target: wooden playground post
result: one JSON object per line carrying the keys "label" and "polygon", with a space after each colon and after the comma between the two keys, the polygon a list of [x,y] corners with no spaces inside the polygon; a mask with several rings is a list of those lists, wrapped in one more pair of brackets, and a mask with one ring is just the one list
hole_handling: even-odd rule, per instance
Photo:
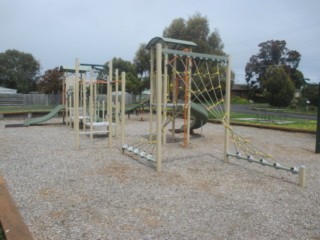
{"label": "wooden playground post", "polygon": [[[175,57],[173,64],[172,77],[172,101],[175,106],[177,104],[177,93],[176,89],[177,87],[176,70],[177,64],[176,59]],[[174,107],[173,110],[172,128],[172,139],[175,139],[175,129],[176,111],[177,111],[176,107]]]}
{"label": "wooden playground post", "polygon": [[112,84],[111,86],[112,80],[112,75],[113,71],[112,66],[112,61],[110,61],[109,64],[109,78],[107,84],[107,94],[108,98],[107,103],[108,123],[108,131],[109,129],[108,138],[108,145],[110,149],[112,146]]}
{"label": "wooden playground post", "polygon": [[82,115],[83,119],[83,131],[85,131],[86,127],[87,118],[86,120],[87,112],[87,107],[86,100],[87,102],[86,95],[86,72],[82,73],[81,72],[82,82],[82,98],[83,116]]}
{"label": "wooden playground post", "polygon": [[90,72],[90,89],[89,106],[90,122],[90,129],[91,135],[90,133],[90,138],[93,139],[93,133],[92,135],[93,129],[93,68],[91,65]]}
{"label": "wooden playground post", "polygon": [[[74,108],[72,108],[72,100],[74,100],[75,96],[74,98],[75,93],[74,95],[75,85],[75,83],[74,83],[72,91],[74,92],[72,93],[74,94],[70,95],[69,100],[69,111],[68,115],[69,121],[69,125],[72,129],[72,113],[74,116]],[[72,112],[73,110],[73,114]]]}
{"label": "wooden playground post", "polygon": [[117,68],[115,71],[115,96],[116,94],[115,103],[115,135],[116,139],[118,137],[119,121],[119,103],[118,94],[119,88],[118,90],[119,86],[119,71]]}
{"label": "wooden playground post", "polygon": [[299,186],[303,188],[305,187],[306,182],[305,178],[306,180],[306,170],[305,166],[301,166],[299,170]]}
{"label": "wooden playground post", "polygon": [[188,79],[187,100],[187,145],[191,144],[190,143],[190,136],[191,128],[190,130],[191,118],[191,90],[192,82],[191,84],[192,78],[191,72],[192,66],[192,58],[190,57],[188,57],[187,71]]}
{"label": "wooden playground post", "polygon": [[[164,58],[164,74],[162,90],[163,107],[162,112],[163,110],[163,123],[165,123],[167,119],[167,107],[168,87],[168,66],[167,68],[168,60],[168,55],[165,55]],[[165,144],[166,144],[167,127],[165,126],[163,130],[162,139],[162,143]],[[167,48],[167,44],[165,44],[165,48]]]}
{"label": "wooden playground post", "polygon": [[65,74],[63,74],[62,87],[61,102],[62,100],[61,104],[64,105],[65,109],[63,112],[63,123],[66,123],[66,104],[67,106],[66,101],[66,87]]}
{"label": "wooden playground post", "polygon": [[121,72],[121,146],[123,146],[124,142],[125,127],[125,123],[126,105],[126,74],[125,72]]}
{"label": "wooden playground post", "polygon": [[97,112],[97,106],[99,102],[97,100],[97,81],[95,81],[94,86],[93,92],[94,96],[93,95],[94,103],[93,109],[94,113],[94,120],[96,121],[98,115]]}
{"label": "wooden playground post", "polygon": [[76,58],[75,63],[75,76],[74,93],[74,120],[75,138],[75,145],[76,149],[80,149],[79,129],[79,60],[80,59]]}
{"label": "wooden playground post", "polygon": [[[153,112],[154,94],[155,96],[154,90],[155,86],[154,81],[154,62],[155,58],[154,49],[153,46],[150,50],[150,60],[151,58],[150,67],[150,96],[149,103],[150,101],[149,108],[149,133],[150,135],[153,131]],[[152,140],[151,138],[150,140]]]}
{"label": "wooden playground post", "polygon": [[67,73],[64,73],[64,81],[65,89],[63,94],[65,95],[65,113],[66,121],[66,125],[67,127],[70,123],[70,113],[69,105],[68,101],[69,103],[69,99],[70,97],[69,96],[68,89],[66,89],[66,83],[67,77]]}
{"label": "wooden playground post", "polygon": [[156,103],[157,120],[157,124],[156,129],[157,127],[156,152],[156,170],[157,172],[161,172],[162,158],[162,133],[161,129],[162,111],[162,95],[161,97],[162,89],[162,47],[161,43],[157,43],[156,46],[156,101],[157,105]]}
{"label": "wooden playground post", "polygon": [[191,77],[191,59],[187,57],[186,59],[185,66],[184,79],[185,85],[184,104],[184,138],[183,147],[186,147],[190,142],[190,120],[191,104],[190,106],[191,98],[191,81],[190,83]]}
{"label": "wooden playground post", "polygon": [[224,161],[228,161],[228,157],[227,155],[229,151],[229,129],[227,125],[226,127],[226,124],[230,125],[230,100],[231,82],[231,58],[229,54],[228,56],[227,67],[226,80],[226,84],[225,103],[225,116],[224,122],[225,120],[224,136]]}

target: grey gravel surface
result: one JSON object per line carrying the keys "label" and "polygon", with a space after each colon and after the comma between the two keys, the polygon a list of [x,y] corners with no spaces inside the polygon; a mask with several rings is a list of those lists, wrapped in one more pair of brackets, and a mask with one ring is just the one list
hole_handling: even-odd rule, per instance
{"label": "grey gravel surface", "polygon": [[[303,239],[320,240],[320,155],[314,154],[315,134],[292,133],[244,127],[235,127],[238,132],[256,145],[273,155],[275,159],[293,166],[303,165],[307,166],[307,187],[302,189],[298,185],[298,176],[290,173],[231,158],[228,163],[223,161],[223,126],[214,124],[205,124],[202,137],[198,129],[188,148],[181,147],[182,135],[178,133],[176,142],[171,142],[164,146],[163,151],[164,156],[162,173],[158,173],[142,160],[134,159],[120,152],[120,139],[114,139],[112,149],[108,149],[108,139],[95,137],[92,141],[88,136],[81,136],[81,150],[75,150],[74,133],[72,129],[59,123],[62,119],[52,119],[48,125],[16,128],[5,128],[6,124],[20,123],[22,120],[0,120],[0,138],[1,142],[0,173],[6,180],[10,191],[24,219],[35,239],[75,239],[240,239]],[[126,138],[129,143],[134,141],[147,132],[148,122],[133,117],[126,123]]]}

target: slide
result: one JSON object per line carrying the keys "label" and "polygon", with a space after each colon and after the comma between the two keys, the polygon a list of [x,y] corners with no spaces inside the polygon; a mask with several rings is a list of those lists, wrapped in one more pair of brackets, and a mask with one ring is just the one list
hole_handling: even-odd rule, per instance
{"label": "slide", "polygon": [[26,126],[30,126],[32,125],[41,123],[47,121],[55,116],[59,111],[64,110],[64,105],[59,105],[52,110],[52,111],[45,115],[40,117],[28,119],[23,122],[23,125]]}
{"label": "slide", "polygon": [[125,111],[125,113],[127,113],[131,112],[136,109],[144,106],[149,106],[149,104],[150,100],[145,100],[147,101],[144,101],[140,103],[135,104],[131,104],[128,106],[126,106]]}
{"label": "slide", "polygon": [[199,128],[207,123],[208,119],[208,113],[204,106],[203,105],[192,102],[191,103],[191,116],[195,117],[194,118],[191,122],[190,125],[190,130],[191,130]]}
{"label": "slide", "polygon": [[[199,128],[207,123],[208,119],[208,113],[204,106],[203,105],[192,102],[191,103],[191,117],[193,117],[193,118],[190,124],[190,131]],[[180,129],[181,130],[175,130],[179,132],[184,130],[184,125],[182,125]]]}

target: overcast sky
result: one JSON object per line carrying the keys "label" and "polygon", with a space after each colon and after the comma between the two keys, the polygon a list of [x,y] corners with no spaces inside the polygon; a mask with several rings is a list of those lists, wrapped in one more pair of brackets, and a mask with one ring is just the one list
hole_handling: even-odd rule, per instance
{"label": "overcast sky", "polygon": [[10,49],[14,49],[32,54],[41,64],[42,72],[58,66],[64,65],[73,66],[76,57],[80,58],[80,62],[87,63],[103,64],[115,57],[132,61],[140,43],[148,43],[153,37],[162,36],[163,30],[171,24],[172,20],[181,17],[187,19],[195,14],[199,13],[208,19],[211,31],[218,30],[225,46],[224,51],[232,56],[232,69],[236,74],[236,82],[244,82],[244,69],[251,56],[258,53],[258,44],[268,40],[286,40],[288,49],[298,51],[303,56],[298,69],[313,82],[320,82],[320,0],[234,0],[163,0],[159,1],[143,0],[118,0],[112,1],[100,0],[0,0],[0,53]]}

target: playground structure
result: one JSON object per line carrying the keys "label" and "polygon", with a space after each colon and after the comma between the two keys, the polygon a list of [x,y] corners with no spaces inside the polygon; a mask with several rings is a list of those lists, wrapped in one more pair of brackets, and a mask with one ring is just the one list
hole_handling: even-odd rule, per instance
{"label": "playground structure", "polygon": [[[80,64],[79,59],[75,59],[75,68],[62,68],[66,75],[64,79],[67,79],[69,73],[74,75],[73,81],[69,84],[64,84],[66,98],[64,100],[66,112],[66,124],[70,126],[74,126],[75,134],[75,143],[76,149],[80,149],[80,135],[89,135],[92,139],[94,134],[108,134],[108,147],[111,148],[113,135],[118,138],[120,126],[120,117],[124,119],[125,111],[120,111],[119,94],[119,72],[117,68],[115,71],[115,80],[113,81],[113,77],[112,60],[108,64],[109,69],[108,80],[94,80],[94,70],[102,70],[96,67],[103,67],[103,65],[91,64]],[[97,84],[103,84],[107,85],[107,93],[106,98],[99,102],[97,98]],[[125,109],[125,73],[121,72],[121,83],[122,87],[121,92],[121,108]],[[115,84],[115,102],[112,98],[112,84]],[[87,72],[89,72],[89,81],[87,81]],[[121,129],[124,129],[124,120],[123,120]],[[82,125],[82,131],[80,131],[80,122]],[[120,135],[124,138],[124,132]],[[89,85],[89,93],[87,88]]]}
{"label": "playground structure", "polygon": [[[175,120],[179,113],[183,115],[184,122],[182,129],[184,137],[183,146],[186,147],[190,142],[190,133],[195,129],[202,127],[208,120],[208,112],[205,105],[191,101],[193,80],[192,73],[193,64],[191,59],[199,57],[202,58],[221,61],[227,61],[227,57],[216,56],[212,55],[195,53],[192,52],[192,47],[196,46],[194,42],[173,39],[156,37],[149,41],[147,47],[150,51],[151,58],[150,75],[150,105],[149,128],[149,139],[143,141],[144,143],[132,145],[124,144],[123,151],[131,152],[150,161],[156,162],[156,170],[161,171],[162,156],[161,151],[163,144],[166,144],[167,132],[167,124],[172,123],[171,136],[174,140],[176,131],[175,127],[176,125]],[[148,143],[157,146],[152,149],[155,149],[156,153],[147,153],[140,148]],[[155,109],[156,115],[156,127],[153,123],[153,113]],[[186,56],[188,56],[179,63],[179,57],[184,58]],[[169,56],[173,57],[169,62]],[[170,109],[170,117],[167,110]],[[193,116],[193,120],[191,122],[191,116]],[[230,80],[230,73],[228,77]]]}
{"label": "playground structure", "polygon": [[[109,72],[107,81],[94,80],[93,71],[104,65],[88,64],[80,64],[79,59],[75,59],[75,68],[64,68],[67,77],[68,73],[74,74],[73,82],[68,89],[64,83],[65,98],[63,99],[64,105],[59,106],[46,116],[25,122],[25,126],[46,120],[64,108],[66,112],[67,125],[74,126],[75,134],[75,143],[76,149],[80,149],[80,135],[89,135],[93,139],[93,134],[108,133],[108,147],[112,148],[112,136],[118,137],[120,119],[121,117],[121,147],[122,151],[149,161],[155,165],[156,170],[160,173],[162,166],[162,147],[167,142],[169,124],[171,124],[171,138],[175,140],[176,128],[176,117],[182,114],[184,123],[179,130],[183,132],[183,147],[187,147],[190,142],[190,135],[194,129],[201,128],[212,116],[224,126],[224,146],[223,157],[226,162],[231,158],[242,160],[290,172],[294,174],[299,174],[299,186],[305,186],[305,166],[293,167],[280,163],[271,161],[271,155],[253,145],[233,129],[230,123],[230,96],[231,74],[231,60],[229,56],[220,56],[193,52],[191,48],[197,45],[193,42],[166,38],[157,37],[150,40],[147,46],[151,54],[150,67],[150,101],[142,103],[141,106],[149,103],[149,127],[148,136],[132,144],[126,143],[124,139],[125,119],[125,73],[121,73],[121,108],[118,100],[119,82],[119,74],[117,68],[115,72],[115,78],[113,82],[113,75],[112,62],[108,62]],[[100,104],[97,100],[97,84],[107,84],[107,99]],[[115,84],[115,103],[112,98],[112,84]],[[87,72],[90,72],[90,78],[87,82]],[[232,140],[233,149],[231,150],[230,140]],[[104,127],[99,131],[94,128]],[[83,130],[79,130],[82,122]],[[114,126],[114,134],[111,132]],[[154,111],[156,116],[154,120]]]}
{"label": "playground structure", "polygon": [[[224,127],[224,148],[223,157],[226,162],[232,157],[238,159],[290,172],[294,174],[299,174],[299,186],[305,187],[305,166],[291,167],[281,163],[270,161],[271,156],[255,146],[235,131],[230,124],[230,97],[231,75],[231,58],[228,56],[221,56],[192,52],[192,47],[197,46],[193,42],[157,37],[150,40],[147,46],[150,52],[151,57],[150,78],[151,93],[150,98],[149,134],[147,138],[131,144],[127,144],[122,145],[122,151],[142,158],[155,163],[156,170],[160,173],[162,166],[162,146],[166,144],[167,134],[167,127],[171,122],[172,126],[172,138],[174,138],[175,132],[175,119],[177,115],[182,113],[184,121],[183,127],[184,139],[183,146],[185,147],[189,144],[190,138],[190,133],[192,129],[202,127],[206,122],[206,113],[217,119]],[[156,118],[154,122],[153,115],[154,110],[156,113]],[[232,140],[233,146],[233,151],[231,148],[230,140]],[[195,117],[191,123],[191,114]],[[171,109],[169,114],[168,109]]]}

